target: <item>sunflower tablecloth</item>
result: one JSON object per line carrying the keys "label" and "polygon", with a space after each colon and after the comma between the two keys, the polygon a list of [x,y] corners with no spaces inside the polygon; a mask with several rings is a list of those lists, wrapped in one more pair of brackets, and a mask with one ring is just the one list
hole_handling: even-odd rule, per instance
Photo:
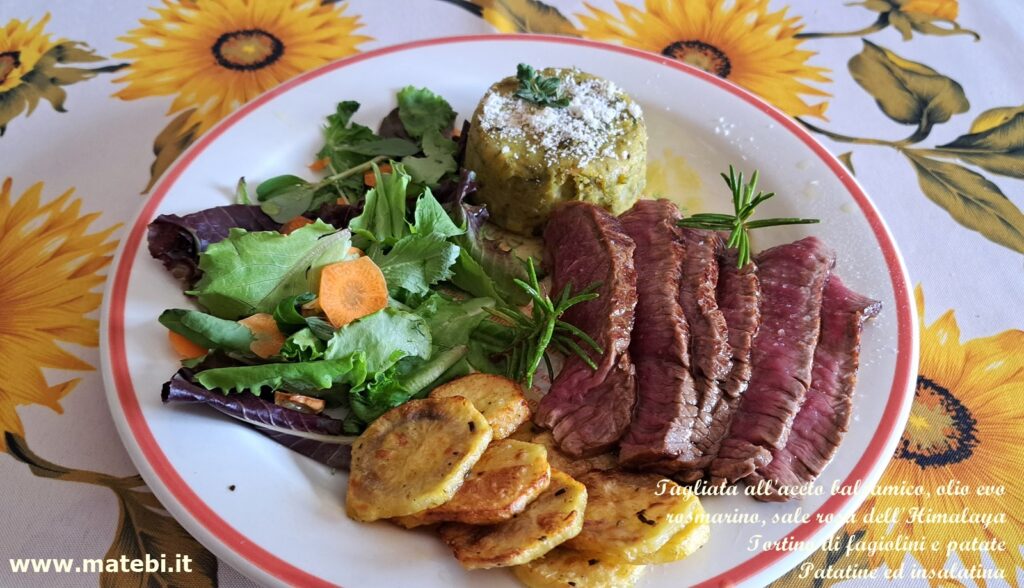
{"label": "sunflower tablecloth", "polygon": [[[240,0],[0,1],[0,180],[0,291],[0,463],[0,586],[252,585],[187,534],[160,506],[133,469],[110,420],[98,372],[98,317],[103,281],[119,238],[147,191],[182,151],[233,109],[288,78],[339,58],[394,43],[444,35],[531,32],[579,36],[658,52],[721,76],[765,98],[812,130],[853,171],[879,205],[906,257],[916,288],[922,331],[920,374],[909,424],[881,483],[912,483],[934,490],[954,480],[973,489],[968,495],[938,498],[932,508],[1002,514],[990,525],[851,521],[835,538],[844,549],[816,552],[777,586],[886,585],[889,580],[843,580],[850,570],[902,571],[898,586],[1018,585],[1024,577],[1024,300],[1024,3],[1019,0],[678,0],[580,1],[496,0]],[[189,554],[195,562],[193,574],[13,574],[10,558],[132,558],[159,552]],[[652,161],[650,182],[658,187],[685,183],[672,164],[678,153]],[[875,497],[860,512],[920,506],[916,499]],[[873,544],[939,539],[943,549],[870,549]],[[977,551],[973,540],[1002,542],[1004,550]],[[978,486],[1003,487],[1004,494],[979,495]]]}

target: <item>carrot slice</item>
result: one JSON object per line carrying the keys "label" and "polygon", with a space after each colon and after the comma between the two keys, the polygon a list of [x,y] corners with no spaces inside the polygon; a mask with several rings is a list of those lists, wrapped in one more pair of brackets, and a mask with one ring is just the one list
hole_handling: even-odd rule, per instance
{"label": "carrot slice", "polygon": [[173,331],[168,331],[168,338],[171,346],[181,359],[193,359],[204,356],[208,350],[193,342],[181,335]]}
{"label": "carrot slice", "polygon": [[329,321],[337,328],[385,308],[388,303],[388,293],[385,279],[381,271],[370,258],[364,256],[353,260],[334,263],[323,268],[321,276],[318,301]]}
{"label": "carrot slice", "polygon": [[321,171],[327,167],[330,161],[327,157],[316,160],[308,166],[310,170],[316,172]]}
{"label": "carrot slice", "polygon": [[[376,187],[376,179],[373,170],[369,168],[364,174],[364,184],[370,187]],[[383,164],[379,166],[380,174],[390,173],[392,172],[392,168],[390,164]]]}
{"label": "carrot slice", "polygon": [[238,321],[252,332],[254,339],[250,346],[250,350],[257,356],[265,359],[278,354],[285,341],[285,339],[272,315],[267,313],[258,313]]}
{"label": "carrot slice", "polygon": [[364,251],[356,247],[350,247],[348,251],[349,254],[352,255],[361,257],[365,255]]}
{"label": "carrot slice", "polygon": [[313,221],[303,216],[298,216],[283,224],[280,230],[281,233],[287,235],[302,227],[313,223]]}

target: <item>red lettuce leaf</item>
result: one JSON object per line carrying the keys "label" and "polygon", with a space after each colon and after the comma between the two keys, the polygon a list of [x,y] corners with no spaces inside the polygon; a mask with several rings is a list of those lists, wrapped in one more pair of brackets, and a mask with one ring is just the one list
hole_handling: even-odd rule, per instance
{"label": "red lettuce leaf", "polygon": [[224,395],[204,388],[190,381],[190,370],[179,370],[162,388],[163,403],[204,404],[224,414],[245,422],[273,440],[295,451],[333,468],[344,469],[348,467],[351,453],[351,444],[355,438],[342,435],[342,421],[328,416],[308,414],[280,406],[247,392],[238,394]]}
{"label": "red lettuce leaf", "polygon": [[191,287],[201,275],[198,265],[199,254],[210,245],[226,238],[231,228],[240,228],[250,231],[278,230],[281,226],[260,210],[258,206],[235,204],[211,208],[183,216],[171,214],[160,215],[148,226],[148,245],[151,256],[161,261],[170,273]]}

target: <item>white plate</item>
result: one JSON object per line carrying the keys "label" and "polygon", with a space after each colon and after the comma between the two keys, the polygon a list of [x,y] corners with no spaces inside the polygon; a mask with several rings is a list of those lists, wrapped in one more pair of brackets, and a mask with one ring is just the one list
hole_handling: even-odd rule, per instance
{"label": "white plate", "polygon": [[[714,524],[710,543],[685,561],[651,568],[641,583],[645,587],[677,587],[683,584],[764,584],[798,563],[808,552],[749,551],[749,538],[804,540],[810,547],[824,541],[863,500],[865,491],[876,483],[893,452],[909,410],[917,362],[917,324],[905,270],[890,235],[874,207],[842,165],[794,122],[753,96],[711,75],[656,55],[577,39],[530,36],[483,36],[428,40],[366,53],[300,76],[244,106],[200,139],[161,180],[125,239],[104,301],[103,368],[111,410],[128,451],[149,486],[180,523],[218,556],[259,582],[267,585],[424,586],[516,586],[508,571],[464,572],[440,541],[427,532],[408,532],[387,524],[359,524],[347,519],[342,505],[347,478],[286,449],[209,409],[161,405],[160,386],[178,367],[157,317],[163,309],[188,305],[178,285],[148,253],[144,241],[147,224],[159,213],[186,213],[228,202],[237,177],[259,178],[304,171],[321,142],[320,125],[339,99],[358,100],[363,106],[355,119],[373,125],[393,107],[395,91],[406,85],[426,86],[446,97],[461,115],[469,114],[488,85],[513,71],[519,61],[541,66],[573,66],[616,81],[645,109],[652,159],[671,146],[701,178],[697,195],[718,212],[730,205],[717,174],[731,163],[762,171],[763,187],[782,194],[764,206],[766,216],[809,216],[823,219],[820,225],[770,229],[757,236],[759,248],[816,233],[838,250],[838,271],[851,288],[884,302],[882,314],[867,327],[850,432],[820,482],[862,485],[859,495],[809,497],[796,504],[763,504],[742,496],[704,499],[708,511],[759,513],[766,525]],[[771,516],[799,508],[804,512],[833,516],[831,522],[771,523]]]}

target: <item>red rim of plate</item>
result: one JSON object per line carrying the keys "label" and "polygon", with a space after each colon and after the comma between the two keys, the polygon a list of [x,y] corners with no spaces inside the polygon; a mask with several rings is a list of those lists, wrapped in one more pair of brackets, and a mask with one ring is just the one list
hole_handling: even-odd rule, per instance
{"label": "red rim of plate", "polygon": [[[168,460],[155,439],[142,413],[129,372],[124,339],[124,315],[128,285],[133,263],[149,222],[159,205],[184,171],[211,143],[254,110],[276,97],[320,76],[358,62],[384,55],[428,46],[481,41],[540,41],[581,46],[626,54],[666,66],[714,85],[751,104],[797,137],[823,161],[853,197],[866,217],[883,253],[890,275],[897,305],[898,335],[896,373],[878,431],[844,483],[850,485],[867,477],[881,460],[890,459],[886,447],[900,421],[910,394],[914,319],[909,290],[896,248],[882,220],[868,198],[845,168],[798,123],[761,99],[714,75],[653,53],[576,38],[542,35],[503,35],[489,34],[437,38],[391,46],[359,54],[306,73],[284,83],[243,106],[203,136],[179,160],[161,181],[135,221],[126,240],[113,276],[107,320],[108,354],[113,383],[125,421],[135,442],[159,481],[181,506],[214,538],[258,570],[288,585],[329,586],[335,585],[300,569],[258,546],[219,517],[188,485]],[[705,586],[737,584],[758,574],[789,554],[781,551],[765,551],[705,582]],[[825,525],[814,515],[838,512],[854,497],[833,495],[812,515],[809,522],[798,527],[788,537],[793,541],[806,541]]]}

